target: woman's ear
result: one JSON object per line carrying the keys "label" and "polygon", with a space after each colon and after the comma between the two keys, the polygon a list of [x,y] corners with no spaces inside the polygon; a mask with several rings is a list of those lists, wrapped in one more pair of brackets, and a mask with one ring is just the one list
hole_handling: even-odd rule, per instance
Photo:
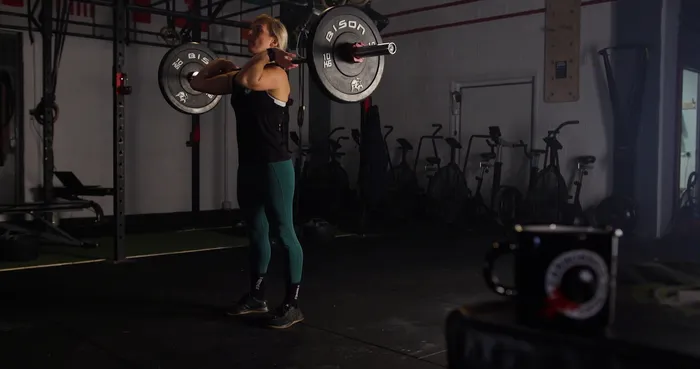
{"label": "woman's ear", "polygon": [[274,48],[278,48],[279,46],[279,44],[276,38],[274,37],[272,38],[271,47]]}

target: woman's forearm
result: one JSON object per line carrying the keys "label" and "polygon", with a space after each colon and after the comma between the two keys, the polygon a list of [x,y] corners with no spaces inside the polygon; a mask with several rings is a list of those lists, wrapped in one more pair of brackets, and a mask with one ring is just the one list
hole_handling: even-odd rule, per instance
{"label": "woman's forearm", "polygon": [[217,75],[221,73],[222,69],[226,66],[232,62],[225,59],[217,59],[203,67],[198,73],[196,77],[203,79],[210,78]]}
{"label": "woman's forearm", "polygon": [[267,52],[265,52],[256,55],[248,61],[248,62],[237,75],[236,78],[241,84],[245,86],[249,86],[253,85],[261,79],[262,77],[265,66],[270,62]]}

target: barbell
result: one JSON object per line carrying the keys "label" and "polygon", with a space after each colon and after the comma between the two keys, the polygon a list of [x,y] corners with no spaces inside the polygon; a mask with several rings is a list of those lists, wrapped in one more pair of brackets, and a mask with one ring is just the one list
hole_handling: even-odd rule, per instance
{"label": "barbell", "polygon": [[[383,43],[378,29],[370,17],[359,8],[352,6],[339,6],[326,9],[311,25],[305,47],[305,58],[294,59],[294,63],[307,65],[312,78],[329,99],[342,103],[352,103],[361,101],[371,95],[380,83],[384,69],[384,56],[397,53],[396,43]],[[208,64],[217,58],[216,54],[207,47],[199,43],[189,42],[170,49],[161,60],[158,73],[159,87],[166,101],[176,110],[191,115],[202,114],[211,110],[220,102],[222,96],[204,93],[194,90],[189,83],[191,77]]]}

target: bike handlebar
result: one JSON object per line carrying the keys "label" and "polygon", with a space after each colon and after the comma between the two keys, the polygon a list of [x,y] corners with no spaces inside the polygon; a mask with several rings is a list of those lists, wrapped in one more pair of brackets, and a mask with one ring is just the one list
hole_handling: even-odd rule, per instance
{"label": "bike handlebar", "polygon": [[385,125],[384,128],[387,129],[387,132],[384,134],[383,139],[386,144],[387,139],[389,136],[393,131],[394,130],[394,126],[390,125]]}
{"label": "bike handlebar", "polygon": [[532,153],[528,151],[528,146],[527,144],[523,144],[522,146],[523,148],[524,154],[528,159],[532,159]]}
{"label": "bike handlebar", "polygon": [[440,132],[441,131],[443,127],[442,124],[432,124],[432,127],[434,127],[437,129],[433,132],[432,136],[437,136],[438,132]]}
{"label": "bike handlebar", "polygon": [[337,127],[332,130],[329,134],[328,136],[329,138],[332,137],[333,134],[339,131],[343,131],[347,128],[340,126],[342,127]]}
{"label": "bike handlebar", "polygon": [[555,130],[551,131],[549,131],[549,135],[552,136],[554,136],[560,133],[561,129],[562,129],[566,126],[571,125],[576,125],[580,123],[580,121],[576,120],[571,120],[560,124]]}
{"label": "bike handlebar", "polygon": [[526,146],[524,147],[528,146],[521,140],[520,139],[518,143],[513,143],[500,138],[498,144],[504,147],[516,148]]}

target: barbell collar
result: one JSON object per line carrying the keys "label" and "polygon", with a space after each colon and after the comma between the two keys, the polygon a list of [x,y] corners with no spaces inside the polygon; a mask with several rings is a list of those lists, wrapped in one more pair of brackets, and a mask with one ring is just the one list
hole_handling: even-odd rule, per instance
{"label": "barbell collar", "polygon": [[397,51],[397,46],[393,41],[388,43],[383,43],[372,45],[354,46],[352,52],[354,57],[358,58],[371,57],[390,55],[394,55]]}
{"label": "barbell collar", "polygon": [[[347,55],[347,49],[351,48],[349,61],[362,62],[362,59],[368,57],[376,57],[396,54],[397,50],[397,46],[393,41],[388,43],[381,43],[376,45],[346,44],[347,47],[345,50],[340,53]],[[307,63],[307,59],[303,58],[294,58],[291,63],[298,64]],[[343,50],[341,45],[338,50]]]}

